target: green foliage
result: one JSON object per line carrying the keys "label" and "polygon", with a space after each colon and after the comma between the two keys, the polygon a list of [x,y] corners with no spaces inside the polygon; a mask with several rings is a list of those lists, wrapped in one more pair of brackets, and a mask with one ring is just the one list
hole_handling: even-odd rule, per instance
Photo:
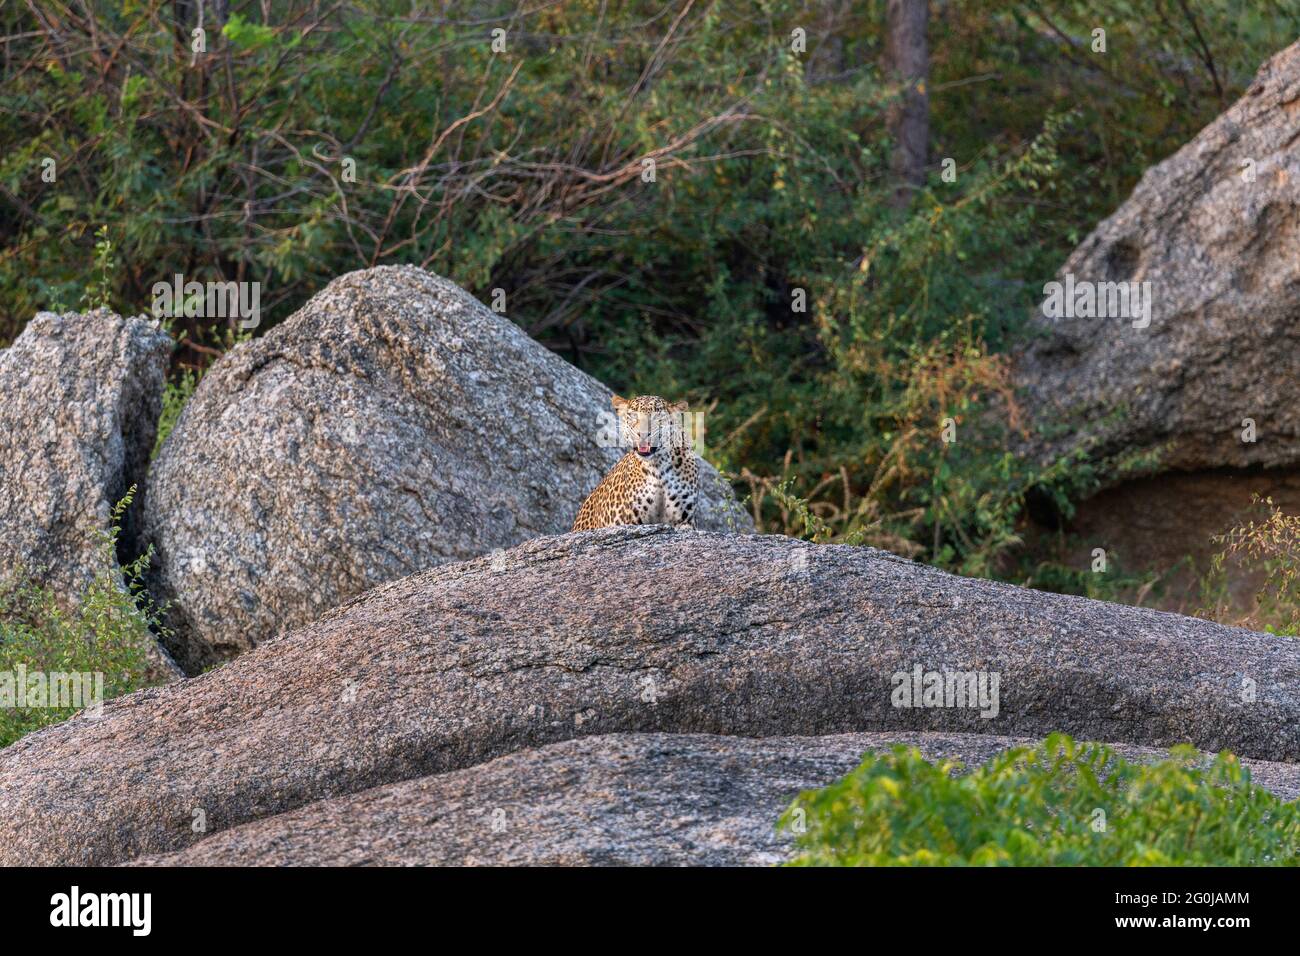
{"label": "green foliage", "polygon": [[956,761],[927,762],[915,748],[896,746],[890,754],[868,754],[858,768],[831,786],[802,794],[782,816],[779,826],[795,835],[796,865],[1008,865],[1041,866],[1296,865],[1300,858],[1300,803],[1286,803],[1250,781],[1249,772],[1226,751],[1206,764],[1192,747],[1173,747],[1170,758],[1154,764],[1135,764],[1118,757],[1105,745],[1076,742],[1056,733],[1036,747],[1010,750],[967,774]]}
{"label": "green foliage", "polygon": [[199,380],[199,374],[191,369],[185,369],[167,382],[164,388],[161,412],[159,418],[155,443],[151,453],[151,461],[156,458],[162,447],[174,428],[185,406],[193,395]]}
{"label": "green foliage", "polygon": [[1024,573],[1015,575],[1024,586],[1044,591],[1085,596],[1095,600],[1141,605],[1147,596],[1154,592],[1159,595],[1161,581],[1174,569],[1168,569],[1163,574],[1150,570],[1138,573],[1129,571],[1123,565],[1118,554],[1108,552],[1105,571],[1094,571],[1090,564],[1085,567],[1071,567],[1056,561],[1040,561]]}
{"label": "green foliage", "polygon": [[[1076,110],[1080,119],[1059,144],[1065,173],[1059,180],[1057,202],[1039,206],[1040,235],[1057,249],[1056,262],[1084,238],[1092,225],[1122,203],[1146,168],[1174,153],[1243,92],[1263,61],[1300,37],[1300,4],[1292,0],[1200,0],[1180,4],[1141,0],[982,0],[960,5],[969,15],[933,17],[931,41],[936,61],[931,94],[943,102],[935,153],[959,156],[970,142],[1007,147],[1034,137],[1041,116],[1064,109]],[[1105,28],[1106,52],[1093,52],[1093,30]]]}
{"label": "green foliage", "polygon": [[[113,510],[111,530],[103,533],[100,543],[101,559],[99,569],[71,611],[52,589],[37,583],[21,569],[0,583],[0,674],[17,675],[21,666],[27,674],[100,674],[105,701],[143,686],[147,683],[148,661],[145,648],[154,640],[151,627],[161,633],[160,612],[144,593],[142,579],[151,557],[146,553],[118,571],[116,548],[121,519],[134,496],[133,488]],[[51,706],[0,706],[0,748],[28,733],[72,716],[76,710]]]}
{"label": "green foliage", "polygon": [[[692,381],[710,382],[707,396],[720,402],[710,426],[717,463],[739,472],[772,530],[803,533],[784,519],[785,508],[771,491],[778,483],[807,502],[838,540],[865,540],[971,573],[986,573],[995,554],[1017,540],[1012,527],[1027,489],[1045,479],[1042,473],[1007,452],[1009,432],[1018,423],[1003,361],[987,343],[1005,337],[1006,301],[989,296],[997,280],[992,261],[1022,262],[1033,218],[1031,208],[999,202],[1016,190],[1036,189],[1055,169],[1054,142],[1063,121],[1052,117],[1040,137],[1011,159],[975,169],[955,199],[924,191],[910,216],[897,220],[867,189],[845,196],[804,196],[799,214],[816,217],[815,224],[773,227],[773,234],[799,236],[799,243],[774,250],[769,272],[780,268],[786,303],[767,296],[719,319],[720,338],[744,347],[676,348],[671,371],[647,363],[650,343],[619,351],[631,363],[620,375],[651,375],[652,390],[676,392]],[[775,331],[753,317],[789,308],[789,295],[807,289],[808,315],[791,314]],[[811,141],[833,144],[837,130],[830,114]],[[945,419],[954,426],[953,441],[943,440]],[[759,465],[784,460],[781,472]],[[728,292],[719,302],[729,308],[735,299]],[[737,240],[752,248],[759,239]]]}
{"label": "green foliage", "polygon": [[247,49],[256,49],[267,45],[273,42],[275,38],[275,30],[268,26],[251,22],[245,18],[241,13],[234,12],[221,30],[222,35],[230,40],[234,46]]}
{"label": "green foliage", "polygon": [[[190,47],[195,5],[91,0],[54,30],[29,4],[0,7],[7,52],[0,69],[0,315],[24,318],[54,302],[117,302],[130,312],[147,304],[155,281],[229,279],[262,282],[264,329],[279,321],[339,273],[376,264],[408,261],[436,270],[484,297],[504,289],[511,317],[542,342],[621,391],[675,395],[709,410],[709,458],[737,480],[764,530],[877,544],[970,574],[991,574],[1018,539],[1017,524],[1030,489],[1065,505],[1093,480],[1076,460],[1037,468],[1006,450],[1019,423],[1002,354],[1043,283],[1089,228],[1119,203],[1146,166],[1173,151],[1243,91],[1257,65],[1300,33],[1300,2],[1147,4],[1131,0],[957,0],[931,16],[932,156],[956,161],[955,182],[935,170],[908,209],[893,208],[885,114],[898,92],[879,76],[884,0],[835,8],[789,0],[540,4],[489,1],[470,18],[418,15],[397,2],[238,4],[198,55]],[[174,330],[191,368],[228,346],[233,323],[180,317]],[[1108,53],[1094,54],[1087,43],[1096,23],[1108,28]],[[791,52],[791,24],[808,27],[809,52]],[[41,179],[43,159],[57,159],[57,183]],[[491,29],[507,30],[504,53],[491,49]]]}

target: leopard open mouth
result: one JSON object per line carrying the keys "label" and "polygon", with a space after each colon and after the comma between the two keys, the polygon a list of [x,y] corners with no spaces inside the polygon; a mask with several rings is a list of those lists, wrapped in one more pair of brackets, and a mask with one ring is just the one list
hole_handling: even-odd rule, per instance
{"label": "leopard open mouth", "polygon": [[644,457],[648,457],[654,454],[656,448],[647,442],[641,442],[635,447],[638,454]]}

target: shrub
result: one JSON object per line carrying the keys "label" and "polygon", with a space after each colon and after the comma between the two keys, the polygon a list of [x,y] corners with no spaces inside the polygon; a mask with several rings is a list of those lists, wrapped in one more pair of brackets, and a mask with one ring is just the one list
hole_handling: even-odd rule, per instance
{"label": "shrub", "polygon": [[[151,556],[147,553],[119,570],[116,554],[121,519],[134,494],[133,488],[113,510],[111,530],[102,533],[100,544],[101,565],[71,611],[51,589],[35,582],[31,574],[20,571],[0,583],[0,674],[16,675],[20,667],[27,673],[102,673],[104,700],[145,686],[148,672],[147,648],[154,639],[150,628],[161,630],[160,611],[145,596],[141,580]],[[75,708],[47,706],[0,706],[0,747],[6,746],[28,733],[74,715]]]}
{"label": "shrub", "polygon": [[[1209,568],[1201,583],[1203,606],[1197,614],[1219,621],[1290,636],[1300,636],[1300,517],[1287,515],[1268,498],[1255,497],[1254,504],[1258,516],[1213,539],[1224,548],[1211,559]],[[1263,579],[1261,588],[1256,595],[1254,605],[1244,617],[1233,613],[1228,588],[1228,565],[1235,565],[1233,576],[1259,572]]]}
{"label": "shrub", "polygon": [[1173,747],[1167,760],[1152,764],[1129,763],[1102,744],[1080,743],[1056,733],[1035,748],[1014,748],[967,774],[955,761],[928,762],[915,748],[897,746],[888,754],[868,754],[858,768],[831,786],[803,793],[782,816],[778,826],[794,834],[797,853],[792,865],[1075,865],[1297,865],[1300,844],[1300,803],[1286,803],[1250,781],[1249,772],[1226,751],[1209,761],[1191,747]]}

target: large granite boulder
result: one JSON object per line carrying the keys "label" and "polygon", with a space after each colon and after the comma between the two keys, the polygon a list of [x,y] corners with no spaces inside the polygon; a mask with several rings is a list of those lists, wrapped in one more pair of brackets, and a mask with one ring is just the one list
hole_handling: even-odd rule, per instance
{"label": "large granite boulder", "polygon": [[[145,509],[148,538],[158,551],[151,588],[158,599],[173,602],[177,657],[190,673],[252,647],[281,629],[295,627],[378,584],[439,564],[466,559],[569,528],[582,501],[620,454],[606,443],[603,414],[609,411],[609,390],[542,347],[452,283],[414,267],[382,267],[342,276],[266,336],[235,348],[208,371],[153,467]],[[752,529],[752,523],[712,468],[706,468],[701,527]]]}
{"label": "large granite boulder", "polygon": [[[518,865],[719,866],[768,865],[787,859],[793,848],[787,833],[777,834],[774,822],[802,791],[831,783],[858,765],[865,752],[884,752],[899,744],[917,747],[929,760],[955,759],[971,770],[1004,750],[1034,741],[989,735],[894,732],[755,739],[693,734],[615,734],[581,738],[503,756],[476,766],[313,803],[299,809],[222,831],[184,850],[137,859],[139,865],[170,866]],[[1288,801],[1300,796],[1300,765],[1243,760],[1255,781]],[[1168,756],[1162,750],[1119,744],[1113,749],[1128,760],[1151,761]]]}
{"label": "large granite boulder", "polygon": [[780,537],[630,527],[536,539],[502,554],[431,569],[382,586],[200,677],[111,700],[99,720],[74,720],[39,731],[0,751],[0,863],[109,863],[186,848],[208,835],[333,797],[467,767],[519,750],[587,735],[632,732],[702,733],[765,737],[871,731],[932,731],[1038,737],[1059,729],[1080,738],[1162,747],[1181,742],[1269,761],[1300,760],[1300,642],[1164,613],[957,577],[874,549],[814,545]]}
{"label": "large granite boulder", "polygon": [[[1147,171],[1129,199],[1076,249],[1060,271],[1060,301],[1045,294],[1046,310],[1073,300],[1075,316],[1089,312],[1088,294],[1106,302],[1107,318],[1035,316],[1033,340],[1017,358],[1017,377],[1042,431],[1031,448],[1043,457],[1082,448],[1096,458],[1124,455],[1138,472],[1291,464],[1300,461],[1300,404],[1292,399],[1300,373],[1300,100],[1300,42],[1280,52],[1263,65],[1244,96],[1174,155]],[[1142,299],[1124,315],[1119,294],[1129,288],[1102,283],[1136,283]]]}
{"label": "large granite boulder", "polygon": [[84,314],[38,313],[9,348],[0,351],[0,570],[1,578],[21,567],[72,604],[104,565],[102,535],[110,529],[112,508],[132,486],[143,482],[154,441],[171,347],[170,338],[153,323],[100,310]]}

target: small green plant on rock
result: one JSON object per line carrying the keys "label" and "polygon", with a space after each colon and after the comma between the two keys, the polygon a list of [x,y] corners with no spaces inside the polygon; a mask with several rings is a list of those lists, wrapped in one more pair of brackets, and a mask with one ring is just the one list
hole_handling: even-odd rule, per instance
{"label": "small green plant on rock", "polygon": [[164,443],[171,433],[180,417],[182,411],[193,395],[198,383],[199,375],[193,369],[184,369],[177,378],[167,381],[164,388],[161,412],[159,418],[154,447],[151,452],[151,460],[156,459]]}
{"label": "small green plant on rock", "polygon": [[84,291],[81,300],[82,311],[87,311],[99,308],[111,308],[113,291],[116,280],[117,265],[113,243],[109,235],[108,226],[104,225],[95,232],[96,240],[94,249],[95,277]]}

